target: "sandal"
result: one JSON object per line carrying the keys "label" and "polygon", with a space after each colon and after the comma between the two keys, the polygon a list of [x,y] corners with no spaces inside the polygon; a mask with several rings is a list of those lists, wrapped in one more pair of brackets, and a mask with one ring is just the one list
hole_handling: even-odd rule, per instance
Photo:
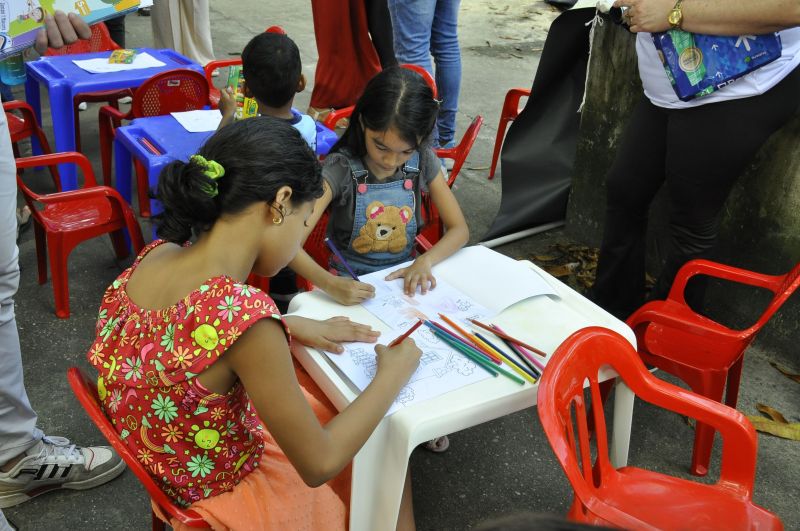
{"label": "sandal", "polygon": [[448,450],[450,444],[449,439],[447,435],[435,438],[427,442],[423,445],[425,449],[435,453],[440,453],[444,452]]}

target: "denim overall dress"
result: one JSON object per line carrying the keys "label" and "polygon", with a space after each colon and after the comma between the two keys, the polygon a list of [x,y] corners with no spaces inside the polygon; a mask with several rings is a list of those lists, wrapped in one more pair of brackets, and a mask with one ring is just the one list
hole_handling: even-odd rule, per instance
{"label": "denim overall dress", "polygon": [[[367,184],[368,172],[360,158],[347,158],[354,185],[355,196],[353,226],[349,242],[346,248],[340,250],[345,259],[357,275],[367,274],[411,259],[417,232],[415,191],[420,174],[419,165],[419,155],[417,151],[402,167],[403,178],[385,183]],[[330,264],[343,276],[348,276],[346,269],[333,257]]]}

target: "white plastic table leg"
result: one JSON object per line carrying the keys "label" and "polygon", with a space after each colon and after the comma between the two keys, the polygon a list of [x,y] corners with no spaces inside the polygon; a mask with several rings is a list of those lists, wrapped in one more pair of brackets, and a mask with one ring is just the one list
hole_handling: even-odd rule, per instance
{"label": "white plastic table leg", "polygon": [[615,390],[615,393],[612,439],[611,446],[611,462],[613,466],[619,468],[627,465],[629,448],[635,395],[625,383],[619,378]]}
{"label": "white plastic table leg", "polygon": [[408,463],[409,452],[406,438],[399,436],[390,429],[389,418],[385,418],[379,425],[354,459],[350,509],[350,531],[392,530],[396,527]]}

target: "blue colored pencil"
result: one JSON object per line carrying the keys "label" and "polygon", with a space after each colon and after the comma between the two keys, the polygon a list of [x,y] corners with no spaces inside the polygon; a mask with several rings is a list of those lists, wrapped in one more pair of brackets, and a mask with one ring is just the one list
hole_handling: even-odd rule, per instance
{"label": "blue colored pencil", "polygon": [[346,269],[354,280],[360,281],[358,277],[335,245],[334,245],[333,241],[326,237],[324,240],[324,242],[329,248]]}
{"label": "blue colored pencil", "polygon": [[475,335],[483,341],[490,347],[496,351],[505,361],[509,362],[515,366],[521,371],[529,376],[535,380],[539,377],[537,374],[532,373],[529,369],[518,362],[512,357],[506,354],[501,350],[494,344],[483,335],[481,333],[475,332]]}

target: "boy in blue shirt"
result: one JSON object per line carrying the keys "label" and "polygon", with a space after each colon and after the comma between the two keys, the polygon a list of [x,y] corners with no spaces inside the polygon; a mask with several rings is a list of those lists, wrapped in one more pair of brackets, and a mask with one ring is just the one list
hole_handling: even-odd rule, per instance
{"label": "boy in blue shirt", "polygon": [[[310,116],[300,113],[292,108],[294,96],[305,89],[306,81],[301,71],[301,61],[298,47],[286,34],[266,32],[256,36],[247,44],[242,53],[242,65],[244,77],[244,96],[256,99],[260,114],[285,120],[299,131],[312,150],[316,151],[316,124]],[[223,127],[233,121],[236,107],[231,90],[223,90],[220,101],[220,107],[223,117],[219,127]]]}

